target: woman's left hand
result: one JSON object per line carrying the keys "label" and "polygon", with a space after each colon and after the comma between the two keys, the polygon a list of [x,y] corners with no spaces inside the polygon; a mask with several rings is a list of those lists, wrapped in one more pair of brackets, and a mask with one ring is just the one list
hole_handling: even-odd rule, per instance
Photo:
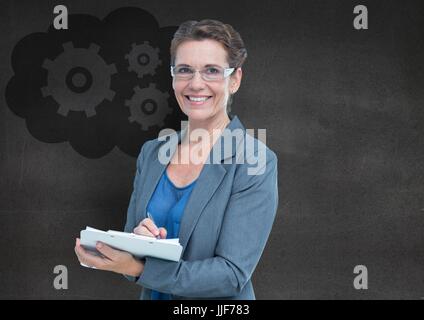
{"label": "woman's left hand", "polygon": [[138,277],[143,272],[144,266],[143,262],[133,257],[130,253],[114,249],[103,243],[99,242],[97,243],[96,248],[103,256],[103,257],[94,254],[84,249],[80,244],[80,239],[76,238],[75,252],[80,262],[88,266],[98,268],[96,269],[111,271],[122,274]]}

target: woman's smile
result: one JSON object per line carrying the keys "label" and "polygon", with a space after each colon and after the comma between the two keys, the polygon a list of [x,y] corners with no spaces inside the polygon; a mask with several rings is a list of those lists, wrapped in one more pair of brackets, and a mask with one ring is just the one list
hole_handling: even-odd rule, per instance
{"label": "woman's smile", "polygon": [[184,95],[184,101],[190,106],[203,106],[211,100],[212,96],[202,95]]}

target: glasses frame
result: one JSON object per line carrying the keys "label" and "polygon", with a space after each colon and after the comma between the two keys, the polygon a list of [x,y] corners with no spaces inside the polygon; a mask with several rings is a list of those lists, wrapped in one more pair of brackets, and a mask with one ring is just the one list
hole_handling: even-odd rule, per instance
{"label": "glasses frame", "polygon": [[204,69],[200,70],[187,66],[186,67],[191,69],[194,70],[194,71],[190,77],[186,79],[178,79],[174,71],[174,70],[176,67],[175,65],[171,65],[170,67],[171,75],[174,78],[180,80],[191,80],[193,79],[196,72],[199,72],[200,75],[203,80],[206,81],[210,82],[211,81],[219,81],[224,79],[231,75],[235,70],[237,68],[223,68],[219,66],[218,67],[222,68],[224,72],[223,74],[223,78],[222,79],[210,80],[212,79],[207,79],[203,76],[205,76],[201,71],[205,70]]}

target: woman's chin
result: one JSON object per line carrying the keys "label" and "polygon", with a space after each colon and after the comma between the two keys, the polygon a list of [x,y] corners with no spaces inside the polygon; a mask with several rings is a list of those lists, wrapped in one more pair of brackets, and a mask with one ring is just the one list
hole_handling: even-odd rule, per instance
{"label": "woman's chin", "polygon": [[196,108],[196,109],[188,107],[184,109],[184,112],[190,120],[202,121],[206,120],[210,118],[212,114],[210,110],[206,109],[202,109]]}

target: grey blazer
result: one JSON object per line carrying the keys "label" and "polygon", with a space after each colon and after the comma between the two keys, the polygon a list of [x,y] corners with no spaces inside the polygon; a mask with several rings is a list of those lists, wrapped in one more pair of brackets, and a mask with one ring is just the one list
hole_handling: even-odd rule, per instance
{"label": "grey blazer", "polygon": [[[170,294],[173,299],[255,299],[251,278],[264,249],[274,221],[278,203],[277,168],[277,157],[273,152],[258,140],[247,134],[237,116],[233,116],[227,127],[232,132],[243,132],[243,140],[232,139],[231,144],[232,148],[224,150],[223,136],[214,145],[209,156],[209,163],[205,164],[188,201],[180,225],[179,238],[183,248],[182,258],[178,263],[149,257],[145,259],[144,271],[139,278],[126,277],[143,287],[140,299],[150,299],[151,289]],[[146,207],[167,164],[159,161],[158,155],[165,142],[157,139],[145,142],[137,159],[137,168],[134,181],[134,186],[127,213],[125,232],[131,232],[146,215]],[[175,141],[181,141],[184,130],[174,134]],[[254,168],[263,174],[253,174],[247,170]],[[176,142],[171,149],[172,155],[177,146]],[[214,158],[218,147],[221,151]],[[263,161],[254,161],[259,156]]]}

